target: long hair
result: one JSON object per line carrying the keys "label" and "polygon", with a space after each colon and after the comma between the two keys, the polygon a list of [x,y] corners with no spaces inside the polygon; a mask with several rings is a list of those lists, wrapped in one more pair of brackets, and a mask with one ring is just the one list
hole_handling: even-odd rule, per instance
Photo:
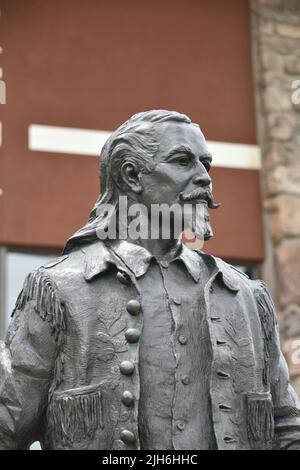
{"label": "long hair", "polygon": [[170,121],[196,125],[192,123],[190,118],[183,114],[174,111],[160,110],[150,110],[152,111],[141,112],[134,115],[117,129],[112,134],[105,143],[101,151],[100,160],[100,183],[102,191],[95,204],[86,225],[77,231],[68,240],[64,249],[64,253],[68,253],[79,245],[91,242],[97,240],[97,229],[104,230],[108,228],[113,213],[111,211],[105,211],[105,206],[110,207],[114,206],[114,211],[118,212],[118,203],[119,189],[118,191],[119,170],[122,164],[125,160],[129,160],[138,164],[142,172],[146,173],[151,171],[154,165],[154,159],[159,147],[155,130],[155,125]]}

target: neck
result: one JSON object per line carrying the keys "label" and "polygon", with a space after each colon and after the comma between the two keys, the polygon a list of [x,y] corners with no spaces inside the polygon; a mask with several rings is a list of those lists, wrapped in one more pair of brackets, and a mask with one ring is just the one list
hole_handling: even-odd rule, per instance
{"label": "neck", "polygon": [[[168,231],[162,230],[162,220],[153,222],[158,223],[159,228],[152,233],[151,218],[148,213],[144,214],[141,212],[138,217],[134,216],[128,216],[127,209],[126,206],[126,211],[122,208],[118,207],[117,228],[117,233],[123,233],[127,235],[126,241],[145,248],[151,255],[160,260],[168,260],[174,258],[174,256],[179,250],[181,246],[181,243],[179,239],[181,234],[176,227],[176,233],[175,231],[175,227],[172,220]],[[137,233],[141,236],[137,238],[130,238],[130,233],[129,226],[133,221],[137,220],[133,227],[137,229]],[[126,216],[124,219],[120,218],[120,213]],[[169,238],[163,238],[164,233]],[[125,239],[121,236],[120,240]],[[144,230],[140,230],[142,226]],[[120,228],[123,227],[124,231]]]}
{"label": "neck", "polygon": [[[160,225],[158,231],[152,232],[151,221],[151,215],[147,214],[140,214],[140,226],[145,227],[146,230],[142,236],[136,240],[128,238],[128,242],[136,244],[144,248],[158,260],[171,260],[180,249],[181,243],[179,239],[180,233],[175,232],[174,224],[170,221],[170,227],[168,227],[169,231],[164,231],[162,225],[162,220],[154,220],[154,224]],[[162,235],[165,234],[165,237]]]}

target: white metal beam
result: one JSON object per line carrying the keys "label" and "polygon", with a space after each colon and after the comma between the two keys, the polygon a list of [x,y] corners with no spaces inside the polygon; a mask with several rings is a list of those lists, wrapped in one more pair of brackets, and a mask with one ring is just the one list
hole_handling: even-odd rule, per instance
{"label": "white metal beam", "polygon": [[[81,129],[53,126],[49,126],[34,124],[30,124],[28,132],[28,148],[33,151],[82,155],[99,156],[101,149],[107,138],[111,135],[111,131]],[[260,149],[257,145],[253,145],[212,141],[208,141],[208,145],[213,157],[213,166],[232,168],[251,169],[260,169],[261,165],[261,160]]]}

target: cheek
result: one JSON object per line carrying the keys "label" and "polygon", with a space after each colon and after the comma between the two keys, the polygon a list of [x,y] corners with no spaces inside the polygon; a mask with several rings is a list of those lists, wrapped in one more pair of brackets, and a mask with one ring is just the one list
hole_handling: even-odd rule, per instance
{"label": "cheek", "polygon": [[177,193],[184,189],[188,183],[192,175],[188,175],[185,171],[180,171],[180,168],[173,167],[168,165],[159,165],[156,169],[153,174],[158,186],[163,184],[169,191],[173,193]]}
{"label": "cheek", "polygon": [[142,182],[145,189],[144,198],[144,202],[148,207],[152,203],[158,204],[162,203],[173,204],[180,192],[184,191],[190,180],[193,175],[186,172],[180,171],[180,169],[165,165],[158,165],[151,174],[144,174],[142,177]]}

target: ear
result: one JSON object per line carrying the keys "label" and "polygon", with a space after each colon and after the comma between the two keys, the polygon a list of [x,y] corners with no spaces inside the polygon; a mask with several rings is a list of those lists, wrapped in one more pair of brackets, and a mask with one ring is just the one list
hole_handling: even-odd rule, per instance
{"label": "ear", "polygon": [[140,171],[137,165],[133,162],[129,161],[125,161],[121,166],[120,171],[120,175],[122,182],[126,184],[129,189],[136,193],[141,193],[143,189],[141,184],[140,181]]}

